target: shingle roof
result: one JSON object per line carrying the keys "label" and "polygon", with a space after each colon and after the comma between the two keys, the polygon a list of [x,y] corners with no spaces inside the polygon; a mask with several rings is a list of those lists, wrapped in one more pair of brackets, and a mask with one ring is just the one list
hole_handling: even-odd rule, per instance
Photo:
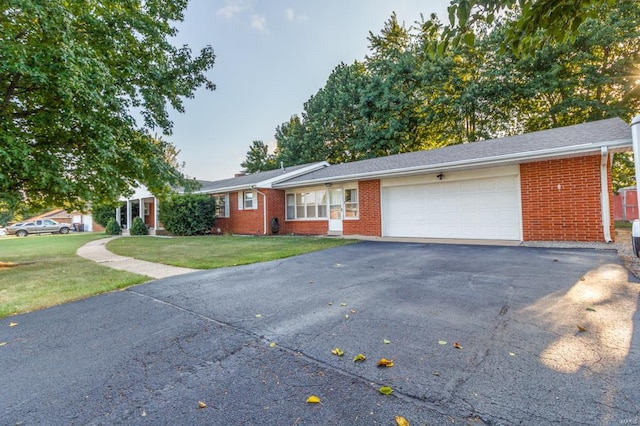
{"label": "shingle roof", "polygon": [[487,166],[500,162],[504,164],[531,161],[535,159],[577,155],[589,152],[599,152],[602,145],[616,149],[625,149],[631,146],[631,133],[629,125],[619,118],[603,120],[496,139],[476,142],[424,151],[419,151],[334,165],[278,183],[273,187],[291,187],[320,182],[337,181],[366,176],[383,176],[392,172],[398,173],[421,170],[437,170],[440,166],[442,171],[454,168]]}

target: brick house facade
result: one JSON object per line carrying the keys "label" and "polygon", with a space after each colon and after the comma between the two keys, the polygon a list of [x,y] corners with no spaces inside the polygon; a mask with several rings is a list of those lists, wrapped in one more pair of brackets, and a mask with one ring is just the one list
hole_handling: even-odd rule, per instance
{"label": "brick house facade", "polygon": [[[335,165],[320,162],[205,183],[199,192],[217,197],[223,207],[214,221],[213,232],[255,235],[285,234],[384,237],[407,237],[523,241],[613,241],[613,202],[611,164],[613,153],[632,150],[630,126],[616,118],[509,137]],[[271,227],[274,221],[278,223],[277,232]]]}

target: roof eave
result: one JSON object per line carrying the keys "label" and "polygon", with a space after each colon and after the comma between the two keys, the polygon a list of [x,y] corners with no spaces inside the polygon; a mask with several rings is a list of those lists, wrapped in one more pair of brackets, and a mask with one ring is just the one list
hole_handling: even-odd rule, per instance
{"label": "roof eave", "polygon": [[610,152],[619,152],[631,147],[631,138],[619,140],[556,148],[539,151],[530,151],[521,153],[450,162],[379,171],[316,179],[291,183],[284,182],[273,187],[276,188],[290,188],[322,184],[377,178],[386,178],[445,171],[449,171],[516,164],[536,160],[548,160],[558,158],[563,158],[591,153],[600,153],[601,147],[608,147]]}

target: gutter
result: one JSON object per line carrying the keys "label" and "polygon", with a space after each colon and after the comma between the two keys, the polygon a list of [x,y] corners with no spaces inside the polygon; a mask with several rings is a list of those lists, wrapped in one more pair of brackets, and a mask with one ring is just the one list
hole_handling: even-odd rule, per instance
{"label": "gutter", "polygon": [[250,188],[263,196],[263,235],[267,235],[267,195],[259,190],[254,185]]}

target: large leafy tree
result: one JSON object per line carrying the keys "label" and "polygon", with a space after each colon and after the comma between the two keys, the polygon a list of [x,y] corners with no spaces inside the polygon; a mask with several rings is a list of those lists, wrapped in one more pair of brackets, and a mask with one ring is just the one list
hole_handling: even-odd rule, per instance
{"label": "large leafy tree", "polygon": [[268,152],[268,145],[259,140],[254,140],[246,156],[246,160],[240,164],[245,173],[251,174],[275,169],[278,167],[274,156]]}
{"label": "large leafy tree", "polygon": [[139,182],[158,192],[170,185],[181,184],[183,176],[176,166],[174,145],[150,134],[154,130],[170,135],[172,126],[168,112],[168,106],[179,112],[184,112],[183,99],[192,97],[197,88],[215,89],[205,72],[212,67],[215,58],[211,47],[206,47],[194,56],[188,46],[176,47],[169,42],[176,33],[174,23],[182,20],[188,0],[3,0],[0,12],[0,204],[12,208],[22,205],[38,206],[53,205],[82,208],[89,202],[110,202]]}

